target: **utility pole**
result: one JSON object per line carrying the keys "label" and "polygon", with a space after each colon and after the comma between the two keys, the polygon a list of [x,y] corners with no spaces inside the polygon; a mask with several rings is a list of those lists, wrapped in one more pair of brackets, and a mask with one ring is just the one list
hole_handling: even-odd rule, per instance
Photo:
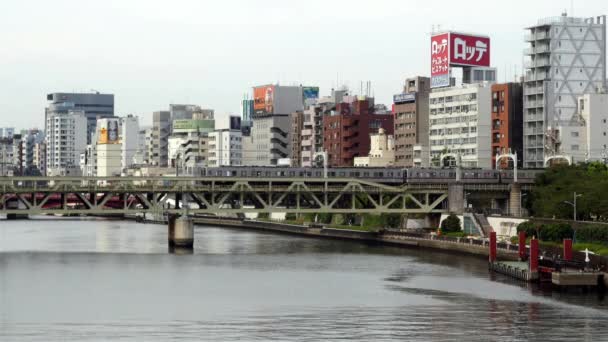
{"label": "utility pole", "polygon": [[573,206],[573,219],[576,223],[577,219],[577,198],[582,196],[582,194],[578,194],[575,192],[574,191],[573,198],[573,202],[565,201],[563,202]]}

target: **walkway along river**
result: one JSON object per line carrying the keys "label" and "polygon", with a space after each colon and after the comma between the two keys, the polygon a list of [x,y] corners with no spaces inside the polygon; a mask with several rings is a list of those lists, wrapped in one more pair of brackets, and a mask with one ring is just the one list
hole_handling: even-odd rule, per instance
{"label": "walkway along river", "polygon": [[363,242],[311,238],[260,231],[196,226],[193,254],[177,255],[168,253],[166,225],[139,224],[129,221],[72,218],[60,219],[36,218],[22,221],[0,221],[0,341],[97,340],[130,340],[163,341],[167,340],[252,341],[280,340],[289,341],[348,340],[359,341],[421,340],[513,341],[544,340],[558,341],[605,340],[608,335],[608,309],[604,300],[592,294],[582,296],[566,293],[544,292],[532,286],[488,274],[486,259],[424,249],[396,248]]}

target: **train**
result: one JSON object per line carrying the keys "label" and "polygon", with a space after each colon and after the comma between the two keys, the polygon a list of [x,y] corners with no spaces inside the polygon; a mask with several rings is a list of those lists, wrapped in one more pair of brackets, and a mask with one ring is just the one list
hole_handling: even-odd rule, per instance
{"label": "train", "polygon": [[[456,168],[409,168],[387,167],[369,167],[363,168],[349,167],[327,168],[327,177],[332,179],[341,178],[355,178],[385,184],[427,184],[438,183],[442,184],[456,182]],[[197,176],[228,178],[324,178],[324,168],[307,168],[272,166],[223,166],[214,168],[202,168]],[[460,170],[462,181],[468,183],[499,184],[513,182],[514,170],[463,169]],[[522,169],[517,171],[518,183],[533,184],[537,175],[544,171],[537,169]]]}

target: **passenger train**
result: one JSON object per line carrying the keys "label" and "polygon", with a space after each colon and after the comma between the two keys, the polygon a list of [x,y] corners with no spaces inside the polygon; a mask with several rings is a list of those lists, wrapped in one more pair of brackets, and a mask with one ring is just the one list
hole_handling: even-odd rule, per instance
{"label": "passenger train", "polygon": [[[386,168],[370,167],[363,168],[347,167],[339,168],[327,168],[327,178],[356,178],[380,183],[395,184],[413,184],[450,183],[456,181],[456,169],[450,168],[402,168],[390,167]],[[267,167],[245,166],[221,167],[200,169],[200,176],[235,178],[239,177],[248,178],[324,178],[324,168]],[[513,183],[513,170],[465,169],[461,169],[461,181],[468,183],[479,183],[490,184]],[[544,170],[524,169],[518,171],[518,182],[528,184],[533,183],[537,175]]]}

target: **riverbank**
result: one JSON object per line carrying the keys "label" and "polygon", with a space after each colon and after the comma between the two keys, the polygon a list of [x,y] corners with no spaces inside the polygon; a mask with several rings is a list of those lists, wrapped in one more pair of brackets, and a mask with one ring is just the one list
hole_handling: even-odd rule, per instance
{"label": "riverbank", "polygon": [[[440,237],[430,235],[392,231],[371,232],[355,230],[315,227],[262,221],[244,220],[221,218],[194,218],[195,225],[218,226],[274,232],[319,238],[326,238],[348,240],[410,248],[426,248],[461,254],[471,255],[487,259],[489,252],[488,241],[479,239]],[[517,245],[503,243],[498,245],[498,256],[503,260],[518,260]]]}

